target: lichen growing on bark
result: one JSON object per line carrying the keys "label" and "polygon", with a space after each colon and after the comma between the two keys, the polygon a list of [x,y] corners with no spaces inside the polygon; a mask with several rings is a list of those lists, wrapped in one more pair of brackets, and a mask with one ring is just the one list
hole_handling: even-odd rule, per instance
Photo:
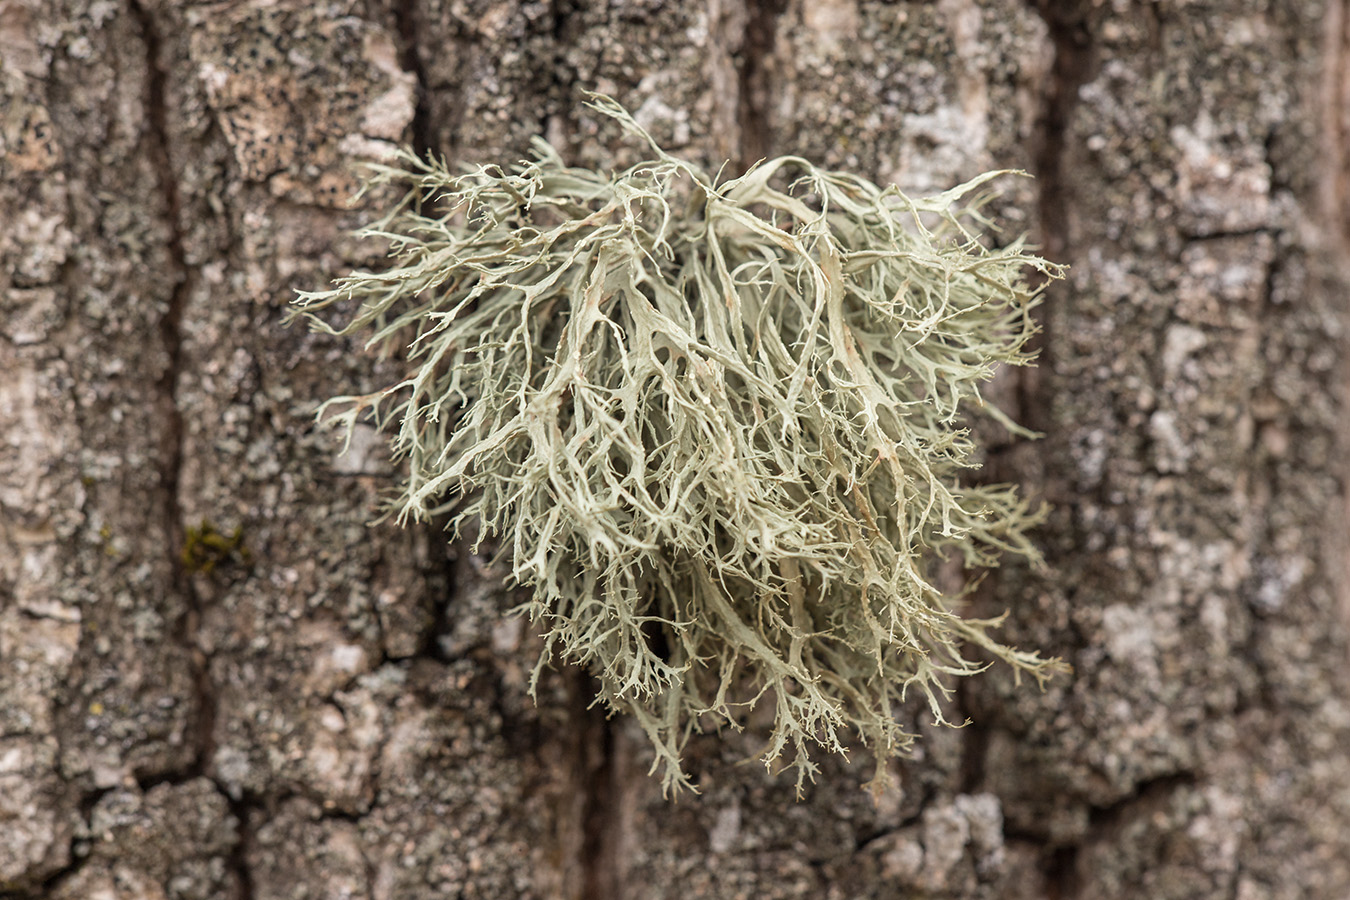
{"label": "lichen growing on bark", "polygon": [[[604,704],[634,716],[653,743],[666,786],[691,787],[680,753],[691,732],[742,724],[749,708],[771,703],[775,724],[761,758],[771,766],[788,754],[801,783],[813,775],[812,745],[843,753],[853,735],[872,746],[882,782],[886,759],[912,746],[892,711],[911,689],[922,693],[940,722],[951,678],[975,674],[986,665],[962,655],[968,643],[1041,680],[1063,664],[1006,646],[988,633],[999,621],[965,618],[932,578],[935,562],[954,553],[967,568],[994,566],[1003,552],[1038,560],[1027,533],[1039,516],[1010,486],[963,483],[974,448],[963,419],[981,413],[1026,434],[979,396],[998,364],[1027,365],[1040,287],[1059,270],[1017,242],[991,248],[980,209],[994,172],[923,200],[790,156],[763,163],[726,181],[663,152],[616,103],[596,96],[592,105],[650,146],[650,159],[615,174],[565,167],[553,147],[537,141],[534,159],[507,171],[491,165],[457,178],[441,163],[404,153],[395,165],[375,166],[370,184],[406,188],[401,203],[363,234],[391,242],[390,268],[351,274],[297,302],[318,328],[405,350],[410,374],[386,392],[329,401],[320,414],[350,427],[368,417],[392,436],[392,451],[409,466],[395,506],[403,521],[442,515],[498,541],[515,579],[534,593],[523,609],[542,630],[546,646],[534,673],[558,657],[593,672]],[[360,309],[338,327],[313,314],[352,301]]]}

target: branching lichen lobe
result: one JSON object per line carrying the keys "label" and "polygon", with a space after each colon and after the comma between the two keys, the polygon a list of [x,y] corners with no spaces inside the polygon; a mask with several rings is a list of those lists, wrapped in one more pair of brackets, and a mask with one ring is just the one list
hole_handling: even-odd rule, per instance
{"label": "branching lichen lobe", "polygon": [[[983,669],[960,652],[969,643],[1040,679],[1063,665],[1000,644],[987,633],[997,621],[965,619],[929,576],[934,561],[955,552],[967,567],[992,567],[1004,552],[1038,560],[1026,533],[1040,517],[1009,485],[968,487],[958,477],[974,451],[962,419],[980,413],[1022,431],[978,395],[998,364],[1027,365],[1040,284],[1060,271],[1015,242],[994,250],[981,241],[980,189],[1000,173],[990,173],[934,198],[918,199],[789,156],[723,182],[651,145],[652,159],[614,175],[564,167],[553,148],[539,141],[535,160],[508,172],[489,166],[457,179],[440,164],[405,154],[396,166],[377,166],[371,184],[406,186],[404,201],[364,233],[392,242],[392,268],[346,275],[329,291],[302,294],[298,306],[311,314],[337,303],[360,302],[355,318],[338,328],[310,315],[316,326],[338,334],[373,333],[369,344],[406,347],[410,375],[387,392],[331,400],[320,414],[349,427],[373,417],[410,469],[395,508],[405,521],[449,513],[456,528],[472,521],[499,541],[516,580],[534,591],[524,610],[542,628],[546,647],[535,673],[557,656],[590,669],[609,708],[632,714],[651,740],[666,786],[692,787],[679,755],[692,731],[741,723],[755,704],[772,704],[775,726],[761,758],[771,766],[787,753],[801,783],[815,772],[811,745],[842,753],[854,735],[872,746],[880,764],[913,744],[891,710],[912,689],[923,693],[940,721],[950,679]],[[651,142],[614,102],[595,96],[593,105]],[[418,197],[437,196],[435,218],[421,213]]]}

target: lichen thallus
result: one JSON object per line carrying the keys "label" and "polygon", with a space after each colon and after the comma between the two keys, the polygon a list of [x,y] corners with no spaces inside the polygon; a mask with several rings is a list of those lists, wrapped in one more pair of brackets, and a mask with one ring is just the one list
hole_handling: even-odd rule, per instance
{"label": "lichen thallus", "polygon": [[[407,379],[376,395],[330,399],[320,414],[349,428],[367,418],[390,435],[392,454],[408,467],[393,508],[404,522],[443,515],[493,542],[531,598],[521,607],[544,638],[534,677],[554,658],[584,666],[596,677],[600,702],[633,716],[650,740],[665,787],[693,787],[680,757],[691,733],[743,726],[752,706],[771,704],[773,723],[759,758],[796,767],[799,789],[816,771],[812,746],[843,753],[851,739],[869,744],[878,762],[875,786],[885,784],[888,759],[913,745],[892,710],[911,690],[921,693],[940,722],[952,680],[987,666],[962,654],[967,644],[1041,681],[1064,664],[1001,643],[989,633],[1001,621],[960,616],[961,594],[943,593],[931,577],[937,560],[955,557],[968,568],[993,567],[1003,553],[1039,561],[1027,534],[1041,515],[1008,485],[973,485],[960,479],[975,451],[966,417],[988,415],[1019,436],[1029,434],[981,398],[978,387],[1000,365],[1027,365],[1035,324],[1030,312],[1059,267],[1032,254],[1021,239],[993,247],[982,209],[994,172],[922,200],[791,156],[765,162],[724,181],[663,151],[616,102],[594,94],[589,105],[645,144],[650,157],[616,174],[566,167],[552,146],[537,140],[531,161],[452,175],[443,162],[406,153],[373,168],[368,184],[404,190],[393,210],[361,233],[390,243],[391,266],[342,276],[330,290],[300,294],[297,305],[318,329],[400,349],[411,367]],[[341,326],[314,315],[338,304],[357,312]]]}

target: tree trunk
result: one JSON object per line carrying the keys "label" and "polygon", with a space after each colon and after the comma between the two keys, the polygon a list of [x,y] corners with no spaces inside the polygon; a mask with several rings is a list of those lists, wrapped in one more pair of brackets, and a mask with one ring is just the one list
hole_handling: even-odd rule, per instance
{"label": "tree trunk", "polygon": [[[1348,28],[1345,0],[953,0],[894,2],[851,0],[355,0],[182,4],[158,0],[1,1],[0,456],[0,895],[21,898],[887,898],[1340,898],[1350,895],[1350,711],[1345,700],[1348,613],[1342,416]],[[620,165],[633,148],[579,106],[585,88],[613,94],[667,147],[713,166],[790,152],[919,192],[945,188],[990,168],[1026,168],[992,213],[1072,269],[1044,303],[1041,367],[1007,375],[991,388],[1045,439],[992,445],[982,477],[1018,482],[1054,507],[1039,537],[1051,570],[1001,569],[976,598],[977,613],[1011,611],[1006,638],[1068,659],[1076,670],[1041,693],[996,667],[959,690],[966,729],[939,728],[907,709],[923,739],[876,803],[862,788],[867,761],[830,759],[806,798],[755,764],[755,733],[696,737],[688,757],[702,794],[665,801],[632,724],[591,709],[587,675],[550,672],[532,703],[525,682],[539,647],[494,568],[436,531],[369,523],[396,474],[372,431],[360,431],[350,454],[311,421],[316,400],[389,383],[399,364],[282,322],[291,296],[371,260],[372,248],[348,237],[383,201],[351,202],[355,163],[403,141],[463,163],[513,161],[542,133],[574,164]]]}

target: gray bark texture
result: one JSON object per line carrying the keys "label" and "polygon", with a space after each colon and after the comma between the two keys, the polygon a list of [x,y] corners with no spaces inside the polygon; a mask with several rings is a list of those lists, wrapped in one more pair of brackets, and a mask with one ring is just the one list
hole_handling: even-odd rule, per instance
{"label": "gray bark texture", "polygon": [[[260,0],[206,4],[150,0],[0,0],[0,896],[16,898],[455,898],[1321,898],[1350,897],[1350,744],[1344,382],[1349,20],[1345,0]],[[396,474],[374,434],[361,431],[351,454],[311,422],[316,400],[390,383],[398,364],[281,321],[291,296],[374,258],[348,235],[388,198],[351,203],[355,163],[402,142],[467,163],[520,159],[532,135],[547,134],[574,164],[621,165],[634,148],[579,105],[585,88],[613,94],[667,147],[713,166],[790,152],[922,193],[995,167],[1028,169],[993,212],[1073,269],[1042,306],[1042,364],[994,383],[999,400],[1045,439],[991,444],[984,471],[1054,505],[1040,536],[1049,572],[1006,566],[983,584],[975,612],[1012,611],[1003,635],[1073,663],[1043,694],[996,668],[959,689],[966,729],[935,728],[917,706],[918,753],[894,764],[898,786],[873,802],[866,758],[830,759],[805,799],[754,763],[756,733],[696,737],[688,752],[702,794],[664,800],[632,725],[590,708],[585,674],[550,672],[533,703],[525,684],[539,646],[492,565],[432,530],[368,524]]]}

